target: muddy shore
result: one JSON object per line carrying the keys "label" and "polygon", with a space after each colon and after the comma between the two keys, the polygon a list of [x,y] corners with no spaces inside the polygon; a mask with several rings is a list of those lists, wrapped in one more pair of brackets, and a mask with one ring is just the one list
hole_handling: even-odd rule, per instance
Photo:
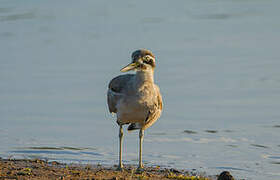
{"label": "muddy shore", "polygon": [[124,172],[117,171],[115,166],[111,167],[104,167],[101,165],[95,165],[73,164],[67,164],[59,163],[55,161],[49,162],[44,160],[36,159],[31,160],[29,159],[0,159],[0,180],[5,179],[43,179],[101,179],[114,180],[121,179],[125,180],[132,179],[130,180],[139,179],[161,179],[165,180],[170,179],[195,180],[212,180],[217,179],[217,176],[212,176],[212,177],[201,174],[194,174],[187,171],[173,169],[169,169],[158,167],[145,167],[145,171],[140,173],[136,171],[136,167],[132,166],[126,166]]}

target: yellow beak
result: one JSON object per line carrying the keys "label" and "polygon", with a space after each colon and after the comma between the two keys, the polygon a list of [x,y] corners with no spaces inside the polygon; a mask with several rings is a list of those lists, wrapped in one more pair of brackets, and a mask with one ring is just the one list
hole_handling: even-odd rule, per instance
{"label": "yellow beak", "polygon": [[138,67],[138,63],[131,63],[121,69],[120,71],[122,72],[126,72],[134,69]]}

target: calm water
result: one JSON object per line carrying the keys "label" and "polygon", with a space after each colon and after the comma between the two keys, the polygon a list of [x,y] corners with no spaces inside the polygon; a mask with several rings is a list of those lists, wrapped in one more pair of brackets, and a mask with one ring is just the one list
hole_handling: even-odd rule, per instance
{"label": "calm water", "polygon": [[[159,121],[145,132],[144,147],[144,159],[146,164],[199,170],[212,175],[228,169],[236,178],[276,180],[280,178],[280,61],[279,49],[280,33],[279,12],[280,0],[201,0],[177,1],[166,0],[148,1],[100,1],[86,0],[82,1],[66,0],[56,1],[20,0],[0,0],[0,155],[0,157],[31,158],[37,157],[68,162],[102,164],[107,165],[116,164],[118,155],[118,128],[114,118],[108,112],[106,101],[107,84],[112,77],[120,74],[119,69],[130,61],[130,54],[136,49],[144,47],[152,50],[157,57],[156,81],[161,88],[164,100],[164,111]],[[138,132],[125,133],[124,161],[128,164],[137,164],[138,148]]]}

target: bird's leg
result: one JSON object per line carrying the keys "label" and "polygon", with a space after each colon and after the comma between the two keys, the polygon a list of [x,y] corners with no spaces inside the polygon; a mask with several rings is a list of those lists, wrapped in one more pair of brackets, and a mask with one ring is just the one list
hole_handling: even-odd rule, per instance
{"label": "bird's leg", "polygon": [[139,134],[139,165],[137,170],[140,171],[144,170],[143,169],[142,158],[142,147],[144,135],[144,130],[142,129],[140,129]]}
{"label": "bird's leg", "polygon": [[122,156],[122,151],[123,137],[123,130],[122,125],[120,125],[119,132],[119,165],[117,169],[121,171],[122,169],[123,171]]}

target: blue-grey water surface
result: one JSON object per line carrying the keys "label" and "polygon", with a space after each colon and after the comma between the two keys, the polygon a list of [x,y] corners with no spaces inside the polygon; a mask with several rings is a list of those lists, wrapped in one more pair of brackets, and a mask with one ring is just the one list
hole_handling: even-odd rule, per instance
{"label": "blue-grey water surface", "polygon": [[[147,165],[158,165],[205,172],[210,175],[219,173],[224,170],[229,170],[236,178],[273,180],[280,179],[280,59],[279,51],[280,31],[280,0],[187,0],[121,1],[107,0],[103,1],[87,0],[80,1],[68,0],[40,0],[0,0],[0,158],[40,158],[70,163],[87,163],[108,165],[117,164],[118,154],[118,127],[114,118],[109,114],[106,102],[107,84],[112,77],[121,74],[120,68],[130,62],[130,53],[139,48],[151,49],[157,57],[155,76],[156,83],[160,86],[164,101],[164,111],[159,121],[145,132],[143,161]],[[129,164],[137,164],[138,148],[138,132],[129,133],[125,131],[124,152],[124,163]]]}

